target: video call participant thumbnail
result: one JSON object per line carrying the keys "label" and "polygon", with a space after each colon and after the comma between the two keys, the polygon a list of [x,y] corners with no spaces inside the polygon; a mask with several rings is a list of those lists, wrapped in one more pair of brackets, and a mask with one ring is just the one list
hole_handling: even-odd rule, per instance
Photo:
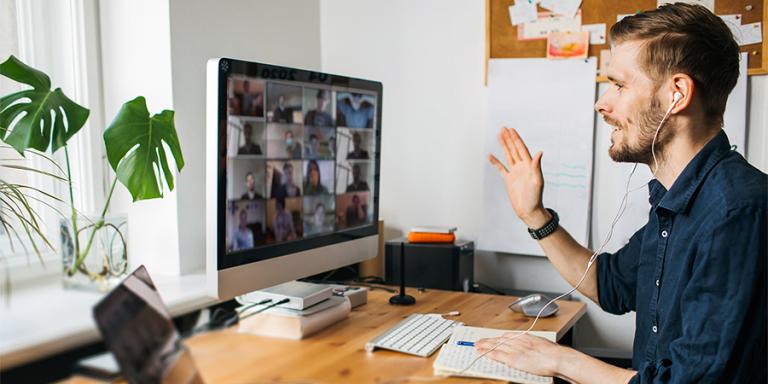
{"label": "video call participant thumbnail", "polygon": [[244,80],[242,83],[241,90],[238,91],[237,86],[235,89],[235,96],[239,103],[240,114],[243,115],[257,117],[264,117],[264,95],[263,91],[264,87],[264,82],[252,82],[249,80]]}
{"label": "video call participant thumbnail", "polygon": [[266,240],[264,230],[265,203],[262,199],[261,201],[231,201],[229,204],[229,217],[227,221],[228,239],[228,250],[233,251],[249,249],[255,246],[264,244]]}
{"label": "video call participant thumbnail", "polygon": [[[319,162],[315,160],[310,160],[305,162],[306,168],[304,186],[304,196],[330,194],[333,184],[333,161],[323,161]],[[321,166],[322,164],[323,171],[321,171]]]}
{"label": "video call participant thumbnail", "polygon": [[369,191],[369,186],[367,182],[363,179],[361,166],[358,162],[352,165],[352,176],[353,180],[346,188],[346,192]]}
{"label": "video call participant thumbnail", "polygon": [[335,196],[331,195],[323,196],[309,196],[304,198],[304,237],[325,233],[333,232],[335,223],[334,216],[335,200]]}
{"label": "video call participant thumbnail", "polygon": [[337,125],[340,126],[354,128],[372,128],[375,112],[376,99],[372,96],[358,93],[337,92]]}
{"label": "video call participant thumbnail", "polygon": [[304,127],[304,135],[305,139],[304,146],[304,159],[333,159],[332,145],[331,140],[334,140],[335,129],[333,128],[309,127]]}
{"label": "video call participant thumbnail", "polygon": [[368,151],[363,148],[363,142],[362,135],[358,132],[354,132],[352,135],[353,150],[347,154],[347,159],[369,159],[369,155]]}
{"label": "video call participant thumbnail", "polygon": [[253,172],[248,172],[245,178],[246,192],[241,196],[241,200],[251,200],[262,199],[265,197],[256,190],[256,182],[255,177]]}
{"label": "video call participant thumbnail", "polygon": [[337,220],[340,229],[356,227],[369,223],[369,216],[368,211],[370,194],[367,192],[355,192],[341,195],[337,195]]}
{"label": "video call participant thumbnail", "polygon": [[302,199],[296,198],[286,199],[281,197],[276,199],[270,200],[270,213],[273,233],[275,242],[281,242],[295,240],[301,237],[303,230],[301,226],[301,221]]}
{"label": "video call participant thumbnail", "polygon": [[[304,124],[310,126],[333,126],[334,124],[330,106],[330,91],[321,89],[317,90],[307,88],[305,91],[305,105],[308,110],[304,118]],[[316,96],[314,100],[307,98],[307,94],[315,94]]]}
{"label": "video call participant thumbnail", "polygon": [[[283,163],[277,162],[269,162],[267,170],[268,174],[271,173],[271,190],[270,197],[275,198],[288,198],[301,196],[302,192],[300,187],[295,182],[296,175],[297,171],[293,162],[287,162]],[[301,162],[295,162],[296,166],[300,166]]]}
{"label": "video call participant thumbnail", "polygon": [[[297,123],[301,124],[302,98],[302,88],[298,86],[279,84],[271,82],[267,84],[268,93],[268,110],[269,108],[268,119],[270,122],[283,123]],[[296,114],[300,116],[296,120]]]}
{"label": "video call participant thumbnail", "polygon": [[254,142],[253,137],[254,130],[251,124],[246,122],[243,126],[244,143],[239,147],[238,152],[239,155],[262,155],[262,150],[259,144]]}

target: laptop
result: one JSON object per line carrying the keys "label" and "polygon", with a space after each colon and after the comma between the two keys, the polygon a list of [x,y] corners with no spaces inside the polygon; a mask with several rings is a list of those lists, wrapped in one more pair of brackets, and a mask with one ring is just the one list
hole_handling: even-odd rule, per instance
{"label": "laptop", "polygon": [[145,267],[140,266],[100,301],[93,309],[93,316],[105,343],[119,365],[124,379],[131,383],[203,383],[189,352],[184,346],[181,339],[161,298]]}

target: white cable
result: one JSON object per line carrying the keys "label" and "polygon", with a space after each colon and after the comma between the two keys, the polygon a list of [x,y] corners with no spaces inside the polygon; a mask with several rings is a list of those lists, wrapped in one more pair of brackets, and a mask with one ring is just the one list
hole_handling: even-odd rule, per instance
{"label": "white cable", "polygon": [[653,176],[654,180],[656,178],[656,174],[658,170],[658,165],[657,158],[655,152],[655,142],[659,133],[660,129],[668,117],[672,110],[676,104],[676,101],[671,104],[658,126],[655,132],[652,143],[652,154],[654,161],[654,165]]}
{"label": "white cable", "polygon": [[465,368],[458,372],[458,376],[462,374],[473,366],[478,360],[502,345],[510,341],[529,333],[535,325],[546,308],[557,300],[576,291],[586,277],[589,270],[600,253],[610,240],[612,236],[616,224],[625,211],[627,206],[627,200],[629,193],[640,188],[635,188],[631,192],[629,188],[632,176],[637,168],[637,163],[635,163],[628,177],[624,194],[620,203],[619,209],[611,224],[609,231],[605,239],[598,249],[589,257],[585,271],[575,286],[569,291],[558,296],[550,301],[540,309],[534,320],[526,330],[512,337],[504,339],[485,352],[475,357]]}

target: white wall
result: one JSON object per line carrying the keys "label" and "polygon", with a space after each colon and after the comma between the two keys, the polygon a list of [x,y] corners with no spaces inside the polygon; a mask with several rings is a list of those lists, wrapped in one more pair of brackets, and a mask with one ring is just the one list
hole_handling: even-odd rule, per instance
{"label": "white wall", "polygon": [[[486,122],[487,89],[483,87],[483,70],[485,18],[484,2],[478,1],[350,1],[321,1],[322,61],[324,71],[382,81],[384,85],[382,133],[381,198],[380,212],[388,228],[399,234],[416,224],[458,224],[461,233],[470,239],[476,235],[482,215],[465,208],[480,198],[481,170],[486,165],[483,138]],[[545,258],[478,251],[476,255],[476,280],[497,287],[549,291],[566,291],[569,287]],[[579,348],[626,356],[631,353],[634,330],[634,314],[616,316],[604,313],[596,305],[588,301],[588,314],[576,327],[574,344]],[[751,79],[750,128],[747,147],[749,160],[765,171],[768,167],[766,115],[766,76]],[[616,181],[615,174],[624,180],[629,168],[618,165],[610,169],[595,168],[595,199],[614,199],[616,206],[604,205],[610,211],[619,205],[618,197],[600,195],[601,185]],[[596,131],[596,156],[606,155],[606,132]],[[641,181],[644,170],[639,170],[634,180]],[[629,228],[644,223],[623,223]]]}
{"label": "white wall", "polygon": [[320,69],[320,25],[318,0],[274,1],[235,0],[223,2],[199,0],[170,0],[170,15],[173,97],[176,114],[176,126],[187,165],[178,178],[178,190],[179,252],[181,256],[181,273],[200,270],[204,267],[205,223],[205,169],[204,162],[206,61],[211,57],[229,57],[316,70]]}
{"label": "white wall", "polygon": [[[171,55],[169,21],[169,5],[167,0],[110,0],[99,3],[105,125],[109,124],[124,103],[140,95],[145,97],[150,116],[165,109],[174,109],[171,78]],[[131,269],[143,263],[152,274],[178,275],[180,270],[178,242],[176,236],[178,225],[176,213],[177,199],[176,191],[168,193],[161,199],[146,200],[133,203],[130,194],[124,186],[118,182],[111,203],[111,212],[128,216],[129,261]],[[186,159],[192,154],[185,148]],[[110,170],[109,174],[114,178],[114,172]],[[179,130],[178,116],[176,123]]]}

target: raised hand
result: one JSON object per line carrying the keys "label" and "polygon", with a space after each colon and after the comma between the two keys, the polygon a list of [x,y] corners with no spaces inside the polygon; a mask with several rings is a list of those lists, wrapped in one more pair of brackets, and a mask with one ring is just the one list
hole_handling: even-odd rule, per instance
{"label": "raised hand", "polygon": [[543,207],[542,200],[543,186],[544,182],[541,167],[541,160],[543,153],[539,150],[532,158],[527,147],[515,129],[503,127],[500,132],[498,138],[504,152],[507,163],[507,167],[492,154],[489,154],[489,160],[497,169],[503,178],[509,200],[517,216],[530,228],[539,228],[545,225],[551,216]]}

